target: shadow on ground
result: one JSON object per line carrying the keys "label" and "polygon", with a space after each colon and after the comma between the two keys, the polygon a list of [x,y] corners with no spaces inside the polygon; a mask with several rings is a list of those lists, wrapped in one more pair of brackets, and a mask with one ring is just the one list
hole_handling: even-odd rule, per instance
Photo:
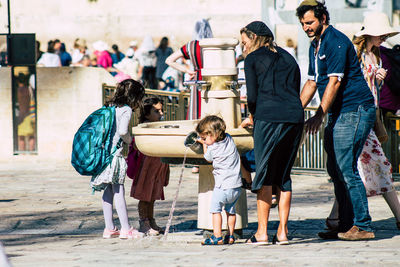
{"label": "shadow on ground", "polygon": [[[14,224],[10,228],[0,231],[0,239],[4,245],[9,246],[28,245],[38,243],[54,242],[61,241],[67,238],[79,238],[84,239],[97,237],[101,235],[104,225],[102,211],[88,211],[82,210],[78,211],[64,210],[56,212],[25,214],[16,219]],[[289,235],[293,243],[320,243],[326,241],[317,238],[317,233],[324,230],[325,219],[306,219],[304,220],[293,220],[288,222]],[[400,234],[395,225],[395,218],[373,221],[373,226],[376,231],[376,240],[389,239]],[[170,227],[170,233],[183,232],[198,232],[197,225],[197,220],[183,220],[178,217],[173,220],[177,222]],[[251,222],[243,232],[243,238],[247,240],[257,229],[257,222]],[[273,220],[268,223],[269,234],[271,240],[279,225],[279,221]],[[74,219],[78,219],[82,222],[74,229],[57,228],[57,226],[63,223],[74,224]],[[4,219],[1,215],[0,220]],[[189,212],[196,212],[192,210]]]}

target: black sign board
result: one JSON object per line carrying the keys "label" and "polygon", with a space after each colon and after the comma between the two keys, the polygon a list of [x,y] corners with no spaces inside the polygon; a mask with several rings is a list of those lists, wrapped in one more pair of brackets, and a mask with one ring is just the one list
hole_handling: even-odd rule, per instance
{"label": "black sign board", "polygon": [[8,64],[13,66],[24,65],[32,65],[36,64],[36,47],[35,34],[12,34],[8,36]]}

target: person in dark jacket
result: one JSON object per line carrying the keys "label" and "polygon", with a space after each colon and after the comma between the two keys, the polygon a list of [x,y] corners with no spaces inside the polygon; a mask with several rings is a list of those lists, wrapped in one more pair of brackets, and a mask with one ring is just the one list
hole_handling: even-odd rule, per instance
{"label": "person in dark jacket", "polygon": [[62,66],[69,66],[71,64],[72,60],[72,59],[71,55],[67,52],[66,53],[66,48],[64,43],[61,43],[60,50],[59,49],[59,54]]}
{"label": "person in dark jacket", "polygon": [[273,243],[282,244],[288,244],[287,231],[287,223],[289,215],[292,193],[290,174],[300,142],[304,123],[304,112],[300,99],[300,71],[295,59],[285,50],[279,47],[273,42],[274,36],[268,27],[262,21],[255,21],[240,30],[245,52],[245,70],[248,107],[251,114],[250,119],[254,125],[254,149],[256,168],[256,173],[252,186],[252,192],[257,193],[258,230],[246,243],[268,244],[267,226],[269,214],[272,202],[272,185],[277,186],[279,196],[279,211],[280,223],[276,234],[273,239]]}
{"label": "person in dark jacket", "polygon": [[113,62],[113,64],[119,63],[125,56],[122,52],[121,53],[118,47],[118,45],[114,44],[112,46],[113,53],[110,54]]}
{"label": "person in dark jacket", "polygon": [[156,77],[159,82],[160,80],[161,82],[164,71],[168,68],[168,66],[165,62],[165,61],[173,52],[172,48],[170,47],[169,46],[169,41],[167,37],[163,37],[161,40],[159,45],[155,52],[157,58],[156,67]]}

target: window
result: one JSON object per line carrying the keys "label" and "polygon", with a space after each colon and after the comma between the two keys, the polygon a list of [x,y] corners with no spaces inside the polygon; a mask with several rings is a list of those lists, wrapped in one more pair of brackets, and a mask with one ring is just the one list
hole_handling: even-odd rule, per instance
{"label": "window", "polygon": [[37,153],[37,125],[36,120],[37,116],[36,93],[36,70],[34,66],[12,66],[13,84],[12,83],[13,92],[13,108],[14,152],[15,154],[28,153]]}

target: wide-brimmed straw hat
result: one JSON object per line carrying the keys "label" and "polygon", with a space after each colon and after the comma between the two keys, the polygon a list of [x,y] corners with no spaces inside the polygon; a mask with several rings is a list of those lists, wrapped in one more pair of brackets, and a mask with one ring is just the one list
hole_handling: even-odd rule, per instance
{"label": "wide-brimmed straw hat", "polygon": [[372,12],[365,16],[362,30],[356,33],[355,36],[359,37],[365,35],[374,36],[378,36],[389,35],[389,37],[391,37],[399,33],[399,32],[390,26],[389,20],[388,16],[384,13],[380,12]]}

